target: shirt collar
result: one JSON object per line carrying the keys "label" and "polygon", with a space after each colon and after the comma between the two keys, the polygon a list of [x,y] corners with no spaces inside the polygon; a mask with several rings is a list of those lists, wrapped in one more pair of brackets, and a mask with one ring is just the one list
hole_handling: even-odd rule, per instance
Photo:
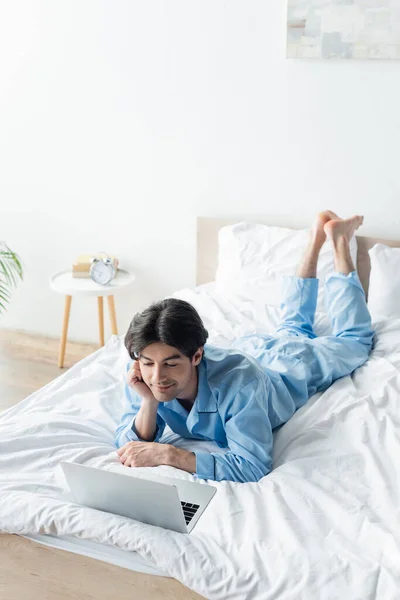
{"label": "shirt collar", "polygon": [[217,403],[212,393],[208,382],[207,371],[207,366],[205,357],[203,355],[202,359],[198,366],[198,390],[196,398],[194,404],[194,408],[200,413],[217,412],[218,408]]}

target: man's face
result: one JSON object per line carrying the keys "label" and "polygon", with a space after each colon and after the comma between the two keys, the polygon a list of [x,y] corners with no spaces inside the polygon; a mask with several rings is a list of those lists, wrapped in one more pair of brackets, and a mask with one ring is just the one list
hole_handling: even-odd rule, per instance
{"label": "man's face", "polygon": [[144,381],[151,390],[156,400],[160,402],[168,402],[175,398],[194,400],[197,393],[197,373],[196,366],[200,363],[203,351],[200,347],[191,360],[177,349],[161,342],[156,342],[146,347],[139,355],[139,359],[142,376]]}

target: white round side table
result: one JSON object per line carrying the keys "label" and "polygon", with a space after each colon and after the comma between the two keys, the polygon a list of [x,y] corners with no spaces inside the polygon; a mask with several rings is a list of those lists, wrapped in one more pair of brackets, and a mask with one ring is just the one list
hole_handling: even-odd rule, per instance
{"label": "white round side table", "polygon": [[91,278],[73,278],[71,270],[67,270],[57,273],[50,278],[50,286],[52,290],[65,295],[64,315],[59,350],[58,365],[61,369],[64,365],[64,360],[72,296],[93,296],[97,297],[98,303],[98,316],[100,340],[100,345],[104,346],[104,320],[103,297],[107,296],[112,335],[117,333],[117,325],[114,298],[114,294],[121,288],[131,284],[135,279],[134,274],[123,269],[119,269],[115,277],[109,284],[103,285],[95,283]]}

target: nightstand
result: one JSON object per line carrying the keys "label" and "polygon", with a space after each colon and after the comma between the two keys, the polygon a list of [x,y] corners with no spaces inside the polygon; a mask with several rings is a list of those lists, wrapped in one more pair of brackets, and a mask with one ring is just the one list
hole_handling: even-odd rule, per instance
{"label": "nightstand", "polygon": [[59,293],[65,295],[64,315],[59,350],[58,365],[61,369],[64,365],[65,352],[72,298],[74,296],[92,296],[97,297],[100,346],[104,346],[104,315],[103,298],[107,297],[112,334],[118,335],[114,297],[115,293],[122,288],[132,284],[135,279],[134,274],[123,269],[119,269],[114,279],[108,285],[101,285],[96,283],[90,278],[73,278],[71,270],[66,270],[53,275],[50,280],[50,288]]}

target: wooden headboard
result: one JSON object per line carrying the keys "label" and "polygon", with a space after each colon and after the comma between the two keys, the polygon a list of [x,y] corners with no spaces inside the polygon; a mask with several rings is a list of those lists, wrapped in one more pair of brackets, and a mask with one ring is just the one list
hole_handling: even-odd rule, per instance
{"label": "wooden headboard", "polygon": [[[199,217],[197,219],[197,255],[196,284],[198,285],[214,281],[217,267],[218,247],[218,233],[219,229],[227,225],[232,225],[242,221],[260,223],[271,225],[262,220],[246,219],[230,219]],[[377,243],[381,243],[391,247],[400,247],[400,240],[396,241],[369,237],[356,236],[358,245],[357,264],[357,269],[366,294],[368,294],[370,267],[370,261],[368,250]]]}

